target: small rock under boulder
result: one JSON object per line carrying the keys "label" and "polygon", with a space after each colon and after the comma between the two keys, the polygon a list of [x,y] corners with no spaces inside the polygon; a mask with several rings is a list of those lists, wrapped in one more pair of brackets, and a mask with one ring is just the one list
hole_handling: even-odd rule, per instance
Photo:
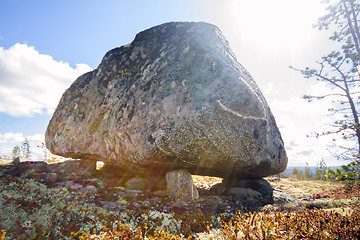
{"label": "small rock under boulder", "polygon": [[261,201],[265,204],[272,204],[273,202],[273,189],[270,183],[264,179],[235,179],[231,180],[226,180],[224,181],[225,187],[226,189],[239,188],[248,188],[258,192],[261,194]]}
{"label": "small rock under boulder", "polygon": [[222,183],[219,183],[213,186],[210,190],[212,194],[221,196],[222,195],[231,195],[243,205],[245,203],[255,208],[268,204],[274,203],[273,193],[273,189],[269,182],[263,179],[234,179],[232,180],[224,179]]}
{"label": "small rock under boulder", "polygon": [[148,190],[153,192],[163,190],[167,189],[166,188],[166,183],[165,174],[164,176],[160,175],[161,176],[137,176],[128,180],[125,185],[126,189],[133,190],[142,190],[140,191]]}
{"label": "small rock under boulder", "polygon": [[191,175],[187,170],[183,169],[178,169],[180,170],[175,170],[171,171],[166,174],[167,188],[167,190],[168,196],[178,202],[188,201],[192,201],[198,198],[199,196],[196,186],[195,186]]}
{"label": "small rock under boulder", "polygon": [[257,206],[262,206],[261,199],[262,197],[260,193],[256,191],[249,188],[242,188],[234,187],[236,188],[231,188],[228,194],[232,196],[237,203],[249,208],[253,208]]}
{"label": "small rock under boulder", "polygon": [[89,177],[93,176],[96,172],[96,161],[80,160],[69,160],[61,163],[49,164],[48,167],[54,171],[59,173],[60,174],[71,174],[75,175],[79,177]]}
{"label": "small rock under boulder", "polygon": [[126,189],[133,190],[141,190],[141,191],[146,189],[148,184],[149,180],[141,177],[136,177],[127,181],[125,185]]}

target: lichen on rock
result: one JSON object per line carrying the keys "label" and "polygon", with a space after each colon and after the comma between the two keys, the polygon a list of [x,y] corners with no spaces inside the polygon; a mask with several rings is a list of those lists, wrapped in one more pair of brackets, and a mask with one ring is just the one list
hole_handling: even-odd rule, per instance
{"label": "lichen on rock", "polygon": [[258,178],[279,173],[286,168],[287,158],[283,142],[274,118],[264,97],[249,73],[238,63],[221,31],[216,26],[206,23],[184,22],[170,22],[139,32],[130,44],[110,50],[96,69],[79,77],[63,95],[46,131],[46,146],[55,154],[68,157],[102,161],[109,165],[116,165],[125,171],[165,173],[177,169],[186,169],[193,174],[216,176],[231,179]]}

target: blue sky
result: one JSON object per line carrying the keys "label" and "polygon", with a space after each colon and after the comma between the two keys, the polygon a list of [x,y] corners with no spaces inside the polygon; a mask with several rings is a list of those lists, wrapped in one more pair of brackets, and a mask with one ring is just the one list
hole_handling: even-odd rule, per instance
{"label": "blue sky", "polygon": [[[79,0],[75,1],[61,0],[48,1],[44,0],[31,1],[21,0],[2,0],[0,4],[0,27],[0,47],[7,49],[18,43],[34,46],[39,53],[52,56],[55,61],[67,62],[72,68],[78,63],[86,63],[92,68],[96,68],[107,51],[115,47],[131,42],[137,32],[167,21],[177,20],[182,21],[191,20],[192,1],[175,1],[167,6],[165,1],[123,1],[115,0],[109,1]],[[0,133],[11,132],[20,132],[27,136],[44,132],[44,128],[52,116],[47,114],[35,114],[30,117],[12,117],[5,113],[0,112]]]}
{"label": "blue sky", "polygon": [[310,104],[303,100],[300,96],[325,90],[326,86],[311,80],[304,80],[300,74],[289,69],[289,65],[300,67],[313,66],[315,61],[335,46],[328,39],[329,33],[320,32],[311,26],[325,13],[321,0],[260,0],[256,1],[240,0],[176,0],[170,1],[162,0],[148,1],[130,0],[75,0],[45,0],[30,1],[22,0],[0,0],[0,84],[0,155],[10,155],[13,147],[20,144],[27,136],[31,142],[34,160],[41,158],[41,150],[35,147],[42,141],[47,124],[62,94],[78,76],[97,67],[105,53],[111,49],[131,42],[138,32],[159,24],[172,21],[203,21],[215,24],[222,30],[238,60],[252,75],[264,94],[275,116],[286,146],[290,165],[304,165],[306,161],[315,166],[323,157],[331,165],[339,165],[328,152],[331,148],[330,138],[310,139],[305,136],[313,131],[321,131],[327,128],[328,119],[326,113],[329,102]]}
{"label": "blue sky", "polygon": [[179,1],[146,1],[134,0],[130,1],[118,0],[79,0],[75,1],[65,0],[55,0],[51,1],[45,0],[28,1],[24,0],[2,0],[0,4],[1,22],[0,33],[2,38],[1,45],[7,49],[17,42],[26,43],[30,46],[35,46],[38,51],[52,56],[55,60],[66,61],[72,66],[77,63],[86,63],[95,68],[99,63],[105,52],[121,44],[130,42],[137,32],[168,21],[181,20],[194,20],[197,11],[201,11],[201,5],[194,1],[185,0]]}

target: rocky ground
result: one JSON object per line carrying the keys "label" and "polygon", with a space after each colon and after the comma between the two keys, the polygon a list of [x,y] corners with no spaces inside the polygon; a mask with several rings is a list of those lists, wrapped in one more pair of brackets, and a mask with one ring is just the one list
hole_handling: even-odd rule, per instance
{"label": "rocky ground", "polygon": [[[358,190],[347,192],[341,183],[314,181],[300,181],[293,178],[281,177],[271,177],[267,179],[274,188],[274,204],[269,204],[263,207],[246,206],[232,196],[222,196],[214,195],[210,189],[215,185],[221,182],[221,178],[198,176],[193,176],[194,182],[198,189],[200,197],[196,201],[190,202],[175,202],[166,196],[166,190],[158,190],[154,192],[146,190],[136,190],[137,187],[122,184],[119,179],[106,175],[99,170],[94,176],[78,177],[78,170],[69,171],[70,164],[57,164],[49,165],[45,163],[35,162],[16,165],[6,165],[0,167],[0,228],[7,239],[47,239],[62,238],[77,239],[82,233],[89,238],[96,236],[101,239],[99,234],[106,227],[122,232],[127,231],[129,236],[140,229],[147,231],[152,234],[164,231],[170,234],[182,234],[182,237],[195,236],[199,238],[208,239],[212,236],[217,238],[230,239],[235,225],[231,225],[237,218],[245,216],[241,213],[256,211],[262,214],[290,213],[312,209],[322,209],[345,212],[350,215],[360,205],[360,195]],[[121,222],[130,226],[132,231],[120,224]],[[355,220],[355,224],[360,233],[359,224]]]}
{"label": "rocky ground", "polygon": [[[245,209],[240,204],[239,200],[235,199],[231,196],[218,196],[210,191],[213,186],[222,182],[222,179],[215,177],[193,176],[194,183],[198,189],[200,196],[195,202],[176,202],[169,198],[166,193],[166,185],[154,191],[147,190],[145,184],[140,177],[131,178],[127,177],[119,177],[113,174],[112,170],[100,170],[91,176],[79,176],[83,169],[77,165],[71,164],[76,161],[54,164],[47,164],[43,162],[23,162],[18,165],[7,165],[2,167],[2,178],[11,177],[38,181],[50,188],[57,188],[64,187],[70,191],[85,195],[90,202],[106,209],[113,209],[125,211],[139,208],[150,210],[154,210],[167,213],[172,212],[180,214],[186,211],[193,212],[200,210],[205,214],[223,212],[233,212],[240,208]],[[250,210],[258,206],[247,206]]]}

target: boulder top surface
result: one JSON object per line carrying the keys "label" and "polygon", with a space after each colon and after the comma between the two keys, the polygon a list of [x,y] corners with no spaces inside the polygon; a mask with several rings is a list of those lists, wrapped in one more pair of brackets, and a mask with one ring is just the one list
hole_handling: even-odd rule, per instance
{"label": "boulder top surface", "polygon": [[107,164],[117,165],[127,171],[164,173],[171,170],[184,168],[195,174],[233,178],[257,178],[279,173],[285,170],[287,163],[287,158],[283,142],[273,116],[267,103],[252,77],[237,61],[221,31],[214,25],[201,22],[170,22],[139,32],[131,43],[111,50],[106,53],[98,68],[79,77],[63,95],[47,129],[46,136],[46,144],[52,153],[67,157],[104,161]]}

